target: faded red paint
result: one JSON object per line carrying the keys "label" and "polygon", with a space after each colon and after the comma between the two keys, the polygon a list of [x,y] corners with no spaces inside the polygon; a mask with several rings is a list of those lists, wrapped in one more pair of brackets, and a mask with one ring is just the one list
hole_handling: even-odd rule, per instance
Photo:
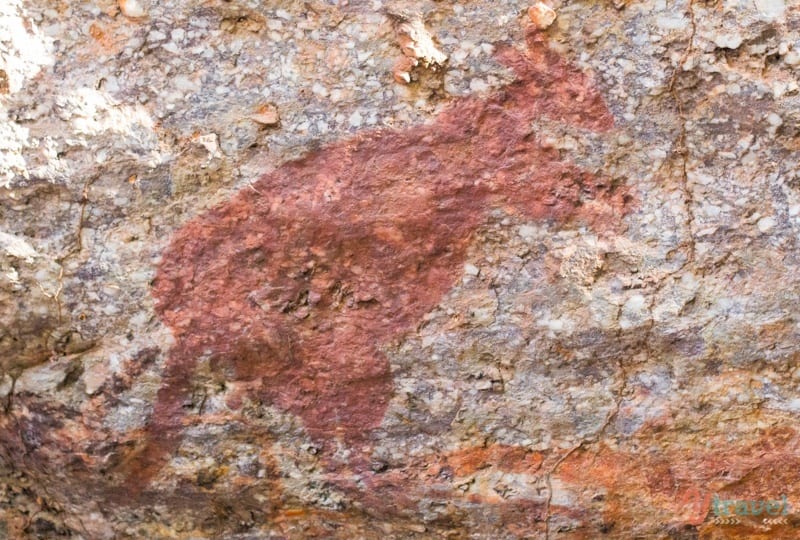
{"label": "faded red paint", "polygon": [[543,462],[543,455],[538,452],[527,451],[524,447],[495,444],[487,447],[466,448],[446,455],[443,464],[439,462],[438,467],[444,466],[451,468],[456,476],[468,476],[480,470],[490,467],[496,467],[506,472],[532,474],[536,473],[540,468]]}
{"label": "faded red paint", "polygon": [[[417,491],[435,489],[436,484],[444,477],[448,479],[468,477],[484,470],[491,469],[509,473],[532,475],[538,474],[543,462],[543,455],[538,452],[525,450],[525,447],[494,444],[487,447],[468,447],[459,449],[449,453],[428,455],[413,458],[401,466],[386,472],[360,475],[359,481],[370,483],[375,486],[381,485],[400,490],[414,502],[418,499]],[[385,504],[396,504],[396,500],[388,497]]]}
{"label": "faded red paint", "polygon": [[[618,450],[603,444],[575,452],[560,465],[555,475],[566,489],[579,493],[609,493],[602,511],[608,522],[644,523],[655,515],[662,515],[666,522],[684,525],[703,525],[702,529],[713,529],[712,495],[717,494],[722,499],[751,500],[778,499],[785,494],[794,505],[800,495],[800,437],[796,430],[785,426],[768,429],[752,440],[732,441],[726,433],[704,438],[693,445],[669,445],[660,440],[658,431],[650,439],[639,441],[639,452]],[[738,537],[748,537],[744,533],[760,523],[760,518],[743,518],[740,527],[725,526],[724,531]],[[570,513],[573,509],[554,506],[553,514]],[[581,519],[596,519],[594,512],[587,512]]]}
{"label": "faded red paint", "polygon": [[497,58],[514,70],[518,80],[493,95],[456,100],[430,124],[399,131],[379,130],[364,132],[283,165],[224,203],[183,226],[165,249],[153,287],[159,315],[172,331],[177,342],[170,352],[146,436],[146,447],[129,466],[130,483],[142,488],[176,448],[181,437],[183,411],[198,358],[208,356],[217,369],[227,370],[229,377],[253,387],[255,396],[300,418],[310,435],[319,442],[337,438],[357,447],[380,423],[392,394],[391,374],[380,348],[399,338],[439,302],[461,275],[468,245],[489,210],[500,207],[533,218],[558,222],[579,221],[603,231],[617,226],[626,204],[625,192],[561,159],[559,151],[542,145],[530,125],[541,116],[597,131],[608,130],[614,122],[600,94],[591,87],[589,79],[548,48],[536,32],[530,32],[527,53],[501,46]]}
{"label": "faded red paint", "polygon": [[[386,469],[379,472],[366,471],[358,474],[329,475],[329,481],[344,493],[358,501],[359,505],[384,518],[402,516],[418,518],[421,505],[436,509],[436,521],[440,525],[477,533],[491,523],[490,530],[501,530],[525,537],[541,528],[545,508],[544,499],[533,491],[519,492],[515,489],[498,490],[499,478],[504,476],[508,483],[516,482],[510,477],[517,476],[531,486],[536,485],[542,474],[543,454],[517,446],[493,444],[486,446],[460,448],[450,452],[433,453],[411,457],[401,463],[388,464]],[[464,510],[477,504],[482,511],[475,513]]]}

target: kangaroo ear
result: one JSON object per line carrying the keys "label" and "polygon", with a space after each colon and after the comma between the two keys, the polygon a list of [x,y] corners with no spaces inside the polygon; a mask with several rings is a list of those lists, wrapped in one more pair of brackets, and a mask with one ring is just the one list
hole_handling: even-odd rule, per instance
{"label": "kangaroo ear", "polygon": [[496,60],[513,71],[519,78],[524,78],[530,73],[532,66],[529,58],[523,53],[508,43],[505,42],[495,43],[495,51],[494,55]]}
{"label": "kangaroo ear", "polygon": [[542,76],[547,74],[548,66],[554,63],[558,63],[558,56],[547,48],[545,35],[533,25],[529,25],[526,29],[525,35],[527,47],[525,52],[520,51],[507,42],[495,43],[495,58],[504,65],[514,71],[518,78],[525,80],[531,79],[535,76]]}
{"label": "kangaroo ear", "polygon": [[526,26],[525,31],[525,38],[527,46],[530,50],[534,50],[539,47],[541,47],[547,40],[546,34],[541,30],[534,25],[532,24]]}

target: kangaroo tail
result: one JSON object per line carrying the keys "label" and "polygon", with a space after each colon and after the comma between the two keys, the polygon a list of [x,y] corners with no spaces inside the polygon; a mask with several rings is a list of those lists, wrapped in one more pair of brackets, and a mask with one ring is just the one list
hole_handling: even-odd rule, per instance
{"label": "kangaroo tail", "polygon": [[195,366],[195,355],[188,351],[174,348],[170,351],[160,387],[149,422],[144,431],[143,445],[124,465],[126,475],[125,487],[133,496],[141,493],[164,466],[178,447],[182,438],[185,403],[191,398],[191,375]]}

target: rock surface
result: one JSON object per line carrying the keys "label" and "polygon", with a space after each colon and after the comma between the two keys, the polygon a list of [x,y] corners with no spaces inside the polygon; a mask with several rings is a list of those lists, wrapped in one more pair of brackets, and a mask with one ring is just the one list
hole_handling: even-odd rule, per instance
{"label": "rock surface", "polygon": [[134,0],[80,2],[0,1],[0,538],[161,538],[795,538],[800,522],[799,346],[800,194],[797,159],[800,124],[800,3],[780,0],[689,2],[354,1]]}

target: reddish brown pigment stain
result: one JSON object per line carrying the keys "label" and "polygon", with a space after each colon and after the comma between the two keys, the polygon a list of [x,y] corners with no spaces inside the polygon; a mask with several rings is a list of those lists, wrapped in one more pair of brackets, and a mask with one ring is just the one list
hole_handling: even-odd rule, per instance
{"label": "reddish brown pigment stain", "polygon": [[[531,452],[522,447],[496,444],[487,447],[469,447],[460,449],[450,453],[420,456],[413,459],[399,467],[375,474],[366,473],[359,476],[359,481],[368,488],[368,494],[361,497],[362,502],[366,502],[368,507],[380,509],[387,515],[391,515],[394,510],[415,508],[421,498],[436,499],[454,498],[455,484],[482,471],[499,471],[534,476],[539,472],[543,461],[543,454],[536,452]],[[489,498],[485,496],[472,494],[464,495],[457,491],[457,495],[476,503],[496,504],[501,501],[500,497]],[[343,483],[338,486],[346,490],[353,487]],[[518,502],[531,503],[523,500]]]}
{"label": "reddish brown pigment stain", "polygon": [[454,474],[458,476],[467,476],[485,468],[496,466],[507,472],[532,474],[539,470],[543,461],[543,456],[538,452],[530,452],[521,447],[496,444],[486,447],[468,448],[446,455],[442,466],[452,468]]}
{"label": "reddish brown pigment stain", "polygon": [[[651,440],[641,441],[639,452],[622,451],[603,445],[576,452],[563,462],[555,475],[567,489],[584,493],[607,493],[602,512],[609,522],[646,522],[646,516],[661,515],[672,524],[701,525],[713,529],[712,495],[717,494],[722,500],[747,500],[778,499],[785,494],[792,503],[791,515],[795,513],[800,494],[800,437],[792,427],[775,427],[764,431],[751,441],[733,441],[724,433],[704,438],[700,447],[660,445],[657,432]],[[724,527],[725,538],[752,538],[744,533],[760,523],[760,518],[751,520],[743,519],[741,530],[730,526]],[[570,513],[571,508],[553,507],[553,514]],[[588,521],[595,516],[590,511],[581,516]],[[797,534],[784,536],[777,534],[774,538],[796,538]]]}
{"label": "reddish brown pigment stain", "polygon": [[319,442],[336,438],[352,444],[366,441],[369,431],[380,424],[393,390],[389,367],[380,347],[397,339],[433,308],[460,277],[471,237],[491,208],[504,208],[531,218],[558,222],[581,221],[600,231],[616,227],[626,205],[624,192],[562,160],[558,150],[544,146],[530,127],[541,116],[600,132],[613,126],[612,116],[586,76],[549,49],[538,34],[530,32],[527,53],[503,46],[496,57],[515,72],[517,80],[492,96],[458,99],[431,123],[401,131],[378,130],[361,133],[286,164],[178,231],[164,252],[153,289],[159,315],[171,329],[177,342],[170,353],[146,436],[146,446],[130,466],[130,481],[143,487],[180,443],[184,402],[190,394],[192,373],[199,358],[204,357],[239,381],[260,388],[255,397],[298,416],[311,436]]}

